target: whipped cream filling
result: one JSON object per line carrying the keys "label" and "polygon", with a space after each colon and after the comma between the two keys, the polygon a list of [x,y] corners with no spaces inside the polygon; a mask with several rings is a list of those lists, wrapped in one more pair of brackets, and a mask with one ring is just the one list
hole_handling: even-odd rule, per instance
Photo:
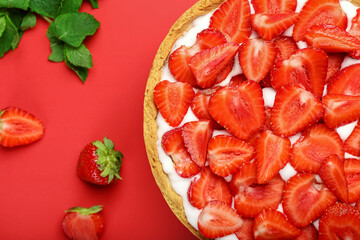
{"label": "whipped cream filling", "polygon": [[[171,185],[176,193],[182,197],[185,214],[189,223],[196,229],[198,229],[197,223],[198,217],[201,211],[190,204],[187,196],[187,192],[191,182],[194,179],[199,178],[199,174],[191,178],[183,178],[178,175],[175,170],[171,159],[164,151],[161,146],[161,141],[163,134],[172,129],[166,122],[159,112],[156,119],[158,129],[157,136],[158,138],[156,142],[160,160],[162,164],[164,172],[168,175]],[[195,19],[189,28],[174,44],[172,48],[172,52],[183,45],[190,47],[195,43],[197,34],[203,30],[209,27],[209,22],[214,11]],[[351,19],[356,16],[356,11],[358,7],[347,1],[340,1],[341,6],[348,18],[348,31],[351,26]],[[263,88],[263,95],[265,106],[273,107],[276,91],[272,88]],[[344,142],[351,133],[356,125],[357,121],[335,129],[338,133]],[[242,70],[239,63],[238,57],[236,54],[235,59],[234,67],[227,77],[220,85],[223,86],[227,84],[233,76],[241,74]],[[298,172],[288,163],[279,173],[282,179],[286,182]],[[169,69],[167,60],[162,69],[161,80],[168,80],[174,82],[176,81]],[[199,121],[189,107],[188,111],[179,127],[190,121]],[[360,63],[360,61],[346,56],[342,64],[341,69],[353,64]],[[307,0],[298,0],[296,12],[300,12],[306,1]],[[298,140],[302,133],[289,137],[292,145]],[[237,240],[236,234],[234,234],[218,239],[227,240]],[[225,130],[214,130],[213,135],[226,134],[231,135]],[[283,33],[284,36],[292,36],[293,26]],[[306,43],[301,41],[296,43],[300,49],[308,47]],[[255,38],[259,36],[254,30],[249,38]],[[344,158],[359,158],[346,153]],[[282,204],[280,203],[277,210],[283,213]],[[319,220],[317,220],[312,223],[318,229]],[[249,0],[252,15],[254,12],[254,8]],[[232,176],[224,178],[227,182],[231,181]],[[317,180],[321,180],[318,176]],[[194,89],[195,92],[199,90]]]}

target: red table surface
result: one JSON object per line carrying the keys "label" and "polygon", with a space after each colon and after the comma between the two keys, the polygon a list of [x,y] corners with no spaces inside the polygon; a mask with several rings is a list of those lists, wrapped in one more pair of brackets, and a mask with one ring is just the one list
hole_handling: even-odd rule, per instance
{"label": "red table surface", "polygon": [[[172,212],[161,195],[151,172],[145,149],[143,137],[143,104],[146,81],[158,47],[172,25],[183,12],[194,4],[197,0],[183,1],[153,0],[149,1],[121,1],[99,0],[99,9],[92,9],[86,0],[81,10],[91,13],[100,21],[101,25],[96,34],[85,42],[93,56],[94,66],[89,72],[89,77],[84,85],[77,76],[62,63],[49,62],[50,47],[46,34],[48,23],[39,17],[36,27],[26,32],[16,50],[5,55],[0,61],[0,109],[10,106],[16,106],[31,112],[44,122],[47,131],[40,141],[26,146],[9,149],[0,147],[0,239],[11,240],[38,239],[66,239],[61,226],[64,211],[70,207],[77,206],[87,207],[102,204],[105,227],[102,239],[197,239],[181,223]],[[82,148],[88,143],[98,139],[102,139],[105,135],[112,139],[116,148],[124,154],[123,164],[120,174],[124,179],[109,187],[97,187],[81,181],[76,174],[77,159]]]}

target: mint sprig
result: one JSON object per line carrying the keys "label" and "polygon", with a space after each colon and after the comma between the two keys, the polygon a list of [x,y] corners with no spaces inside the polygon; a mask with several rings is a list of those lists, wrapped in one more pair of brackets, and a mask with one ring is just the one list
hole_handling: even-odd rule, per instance
{"label": "mint sprig", "polygon": [[[88,74],[88,70],[93,67],[92,55],[87,47],[83,43],[84,39],[94,34],[101,24],[90,14],[83,12],[78,12],[84,0],[0,0],[0,59],[6,52],[16,49],[24,32],[36,25],[36,13],[50,23],[46,35],[50,41],[51,53],[48,59],[54,62],[63,62],[78,75],[82,82],[86,81]],[[89,0],[93,8],[98,8],[98,4],[97,0]]]}

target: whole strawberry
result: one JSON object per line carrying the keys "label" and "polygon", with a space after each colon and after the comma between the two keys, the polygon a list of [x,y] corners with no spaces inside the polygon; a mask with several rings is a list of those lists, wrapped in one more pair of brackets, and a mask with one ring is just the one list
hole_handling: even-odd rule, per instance
{"label": "whole strawberry", "polygon": [[122,163],[123,153],[114,150],[114,145],[112,141],[105,137],[103,141],[95,141],[86,145],[80,154],[77,166],[77,172],[79,177],[84,181],[99,185],[106,185],[114,181],[114,177],[119,179],[123,179],[119,175],[120,168]]}
{"label": "whole strawberry", "polygon": [[65,211],[66,213],[62,225],[64,231],[68,238],[74,240],[98,240],[102,234],[104,225],[103,218],[99,212],[103,209],[101,205],[97,205],[90,208],[76,207],[71,208]]}

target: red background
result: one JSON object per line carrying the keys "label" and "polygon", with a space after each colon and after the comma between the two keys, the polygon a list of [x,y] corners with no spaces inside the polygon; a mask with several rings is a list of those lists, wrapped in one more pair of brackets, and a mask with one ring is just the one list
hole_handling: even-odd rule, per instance
{"label": "red background", "polygon": [[[50,53],[49,41],[45,35],[48,23],[39,17],[35,28],[26,32],[16,50],[5,55],[0,61],[0,109],[10,106],[16,106],[31,112],[44,122],[46,129],[45,136],[39,141],[27,146],[10,149],[0,148],[0,239],[22,240],[27,239],[66,239],[61,227],[61,221],[67,208],[75,206],[89,207],[100,204],[104,206],[105,229],[102,239],[196,239],[178,220],[167,205],[161,194],[152,175],[145,151],[142,128],[144,90],[153,59],[162,40],[166,35],[171,26],[182,13],[194,4],[197,0],[179,1],[160,0],[144,1],[137,0],[123,1],[99,0],[99,9],[93,10],[86,0],[81,10],[91,13],[102,23],[96,34],[85,42],[93,55],[94,66],[89,72],[89,77],[84,85],[77,76],[62,63],[54,63],[47,60]],[[87,143],[98,139],[102,139],[105,135],[112,139],[116,148],[124,154],[123,164],[120,174],[124,180],[107,187],[97,187],[83,182],[77,177],[75,168],[80,151]]]}

